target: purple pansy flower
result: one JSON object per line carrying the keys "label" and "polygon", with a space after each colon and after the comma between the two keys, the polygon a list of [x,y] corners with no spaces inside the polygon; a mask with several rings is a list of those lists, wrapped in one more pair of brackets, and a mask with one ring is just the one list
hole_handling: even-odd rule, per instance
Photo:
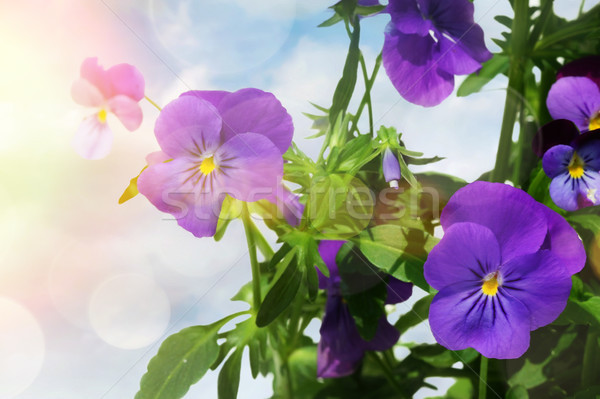
{"label": "purple pansy flower", "polygon": [[167,162],[152,162],[141,174],[138,179],[139,192],[146,196],[159,210],[172,214],[180,225],[198,237],[214,236],[224,196],[228,194],[239,200],[248,202],[263,199],[275,201],[280,191],[283,168],[282,155],[291,143],[293,128],[291,117],[276,98],[272,94],[256,89],[243,89],[232,93],[223,91],[193,91],[184,94],[164,107],[156,122],[155,134],[163,154],[153,155],[154,159],[171,160]]}
{"label": "purple pansy flower", "polygon": [[539,156],[543,156],[542,163],[545,174],[552,179],[550,186],[550,196],[557,206],[568,211],[573,211],[585,207],[600,204],[600,129],[580,134],[576,126],[568,120],[560,119],[551,122],[543,126],[538,132],[535,137],[533,146]]}
{"label": "purple pansy flower", "polygon": [[398,188],[398,181],[401,177],[401,171],[398,159],[390,147],[386,147],[383,154],[382,165],[383,173],[385,180],[389,183],[391,187]]}
{"label": "purple pansy flower", "polygon": [[391,16],[391,21],[386,28],[383,52],[383,64],[388,75],[393,84],[403,98],[412,103],[428,107],[437,105],[450,95],[454,86],[454,75],[470,74],[481,68],[481,64],[493,56],[485,47],[483,31],[473,20],[474,5],[468,0],[390,0],[386,10]]}
{"label": "purple pansy flower", "polygon": [[78,154],[87,159],[99,159],[105,157],[110,151],[113,138],[112,132],[106,123],[108,114],[113,113],[129,131],[133,131],[140,127],[143,118],[142,111],[138,103],[144,96],[145,83],[142,75],[134,66],[127,64],[119,64],[105,70],[99,65],[96,57],[85,59],[80,68],[80,78],[73,83],[71,90],[72,97],[76,103],[85,106],[95,108],[95,113],[84,119],[74,137],[72,144]]}
{"label": "purple pansy flower", "polygon": [[557,75],[558,79],[551,88],[548,94],[546,103],[550,114],[554,119],[566,119],[574,122],[581,131],[600,129],[600,71],[600,56],[593,56],[575,61],[564,66]]}
{"label": "purple pansy flower", "polygon": [[500,183],[474,182],[457,191],[451,198],[441,214],[441,224],[445,232],[442,240],[430,253],[424,267],[425,278],[432,287],[439,290],[430,307],[429,320],[433,335],[440,344],[451,350],[460,350],[471,346],[487,358],[518,358],[529,348],[530,332],[555,320],[565,307],[571,288],[571,275],[580,271],[585,264],[586,256],[582,243],[577,234],[563,218],[519,189]]}
{"label": "purple pansy flower", "polygon": [[[389,323],[384,314],[380,319],[376,334],[373,339],[366,341],[361,337],[347,305],[344,301],[341,290],[341,280],[336,261],[336,256],[345,241],[320,241],[319,252],[331,275],[327,278],[319,272],[319,288],[327,290],[327,303],[320,331],[321,339],[318,345],[317,376],[324,378],[335,378],[352,374],[358,367],[366,350],[381,351],[391,348],[399,339],[399,331]],[[385,304],[394,304],[404,301],[409,298],[412,292],[412,285],[390,277],[388,283],[388,295]]]}

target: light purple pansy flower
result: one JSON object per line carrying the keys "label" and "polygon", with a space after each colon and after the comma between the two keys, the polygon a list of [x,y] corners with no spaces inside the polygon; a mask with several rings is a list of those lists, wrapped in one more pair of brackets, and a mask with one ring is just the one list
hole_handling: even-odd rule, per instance
{"label": "light purple pansy flower", "polygon": [[570,121],[563,119],[559,119],[544,125],[538,132],[535,137],[533,146],[539,156],[543,156],[542,163],[545,174],[552,179],[549,190],[552,199],[556,205],[565,210],[572,211],[585,207],[600,204],[600,129],[580,134],[576,126]]}
{"label": "light purple pansy flower", "polygon": [[565,307],[571,288],[571,275],[580,271],[585,264],[586,256],[582,243],[577,234],[563,218],[519,189],[500,183],[474,182],[457,191],[451,198],[440,216],[445,235],[430,253],[424,267],[425,278],[432,287],[439,290],[431,304],[429,316],[430,325],[436,341],[452,351],[472,347],[486,357],[497,358],[518,358],[529,348],[530,332],[555,320]]}
{"label": "light purple pansy flower", "polygon": [[600,71],[600,55],[577,60],[564,66],[557,75],[558,79],[551,88],[548,94],[546,103],[550,114],[554,119],[566,119],[574,122],[582,132],[590,130],[600,129]]}
{"label": "light purple pansy flower", "polygon": [[145,83],[142,75],[134,66],[127,64],[119,64],[105,70],[99,65],[97,58],[86,58],[81,66],[80,77],[72,84],[71,95],[75,102],[84,106],[95,108],[94,114],[84,119],[73,140],[72,144],[78,154],[87,159],[99,159],[105,157],[110,151],[113,139],[113,135],[107,123],[107,117],[109,113],[114,114],[129,131],[135,131],[141,124],[143,116],[141,108],[138,103],[144,96]]}
{"label": "light purple pansy flower", "polygon": [[398,182],[401,177],[401,171],[398,159],[390,147],[386,147],[383,153],[382,164],[383,173],[385,180],[389,183],[391,187],[398,188]]}
{"label": "light purple pansy flower", "polygon": [[474,5],[468,0],[390,0],[386,10],[391,16],[391,21],[386,28],[383,52],[383,64],[387,74],[395,87],[403,98],[412,103],[428,107],[437,105],[450,95],[454,87],[454,75],[470,74],[480,69],[482,64],[493,56],[485,47],[483,31],[473,20]]}
{"label": "light purple pansy flower", "polygon": [[[327,299],[325,313],[320,331],[321,339],[318,345],[317,376],[324,378],[335,378],[349,375],[356,371],[366,351],[382,351],[390,348],[399,340],[399,331],[388,322],[385,315],[380,318],[377,331],[373,339],[366,341],[361,337],[347,305],[344,301],[341,290],[341,280],[336,261],[336,256],[345,241],[320,241],[319,252],[329,271],[330,275],[328,279],[319,272],[319,288],[327,290]],[[394,304],[404,301],[409,298],[412,292],[412,285],[390,277],[388,283],[388,295],[385,304]]]}
{"label": "light purple pansy flower", "polygon": [[293,132],[292,119],[280,102],[271,94],[257,89],[243,89],[232,93],[221,91],[193,91],[184,94],[164,107],[156,122],[155,134],[163,154],[154,154],[153,159],[168,159],[168,162],[152,162],[141,174],[138,179],[139,192],[146,196],[158,209],[174,216],[178,224],[198,237],[214,236],[225,193],[241,201],[251,202],[263,199],[276,200],[279,195],[283,170],[282,155],[290,145]]}

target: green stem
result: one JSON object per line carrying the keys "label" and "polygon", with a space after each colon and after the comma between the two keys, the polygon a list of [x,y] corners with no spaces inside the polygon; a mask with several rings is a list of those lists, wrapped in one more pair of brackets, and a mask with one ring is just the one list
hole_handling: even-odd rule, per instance
{"label": "green stem", "polygon": [[[504,182],[509,176],[509,157],[511,152],[512,140],[512,135],[518,111],[522,100],[524,89],[524,80],[526,60],[528,49],[528,40],[512,40],[511,57],[509,71],[509,79],[499,142],[495,166],[491,176],[491,181]],[[512,31],[513,38],[527,38],[529,26],[528,5],[528,0],[514,0],[514,11],[515,15],[513,20]]]}
{"label": "green stem", "polygon": [[[372,113],[371,104],[371,100],[370,93],[374,83],[376,77],[380,68],[382,60],[382,53],[379,53],[376,59],[374,67],[370,78],[365,81],[365,92],[356,113],[353,118],[352,123],[351,129],[349,131],[349,135],[352,135],[357,129],[357,124],[359,119],[366,104],[368,103],[369,109]],[[371,125],[371,133],[373,130],[372,121],[370,119]],[[362,60],[362,54],[361,57]]]}
{"label": "green stem", "polygon": [[261,302],[261,284],[260,269],[257,257],[255,238],[253,227],[252,228],[253,223],[250,216],[247,203],[243,202],[242,217],[247,241],[251,264],[252,274],[253,298],[253,307],[256,313],[259,310]]}
{"label": "green stem", "polygon": [[160,111],[162,111],[162,109],[158,104],[151,100],[148,96],[144,96],[145,99],[156,108]]}
{"label": "green stem", "polygon": [[369,122],[370,132],[373,136],[373,116],[371,100],[370,90],[367,85],[368,85],[370,80],[368,76],[365,59],[361,51],[359,60],[361,67],[362,72],[365,85],[365,94],[364,96],[367,103],[369,118]]}
{"label": "green stem", "polygon": [[592,385],[597,381],[598,368],[597,359],[600,354],[599,341],[598,343],[599,336],[598,331],[593,329],[592,327],[589,327],[585,344],[582,369],[581,384],[581,389],[583,390],[590,387]]}
{"label": "green stem", "polygon": [[488,363],[488,358],[482,355],[481,356],[480,370],[479,377],[480,378],[479,385],[479,393],[478,398],[480,399],[484,399],[486,398],[487,390],[487,385]]}

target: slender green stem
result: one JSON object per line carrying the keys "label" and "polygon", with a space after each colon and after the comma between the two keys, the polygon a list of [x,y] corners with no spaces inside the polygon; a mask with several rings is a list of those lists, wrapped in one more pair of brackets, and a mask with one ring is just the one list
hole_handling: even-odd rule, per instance
{"label": "slender green stem", "polygon": [[248,221],[252,229],[258,250],[260,251],[267,260],[271,258],[274,254],[274,252],[270,245],[254,222],[251,220]]}
{"label": "slender green stem", "polygon": [[598,343],[599,336],[598,331],[593,329],[593,327],[589,327],[585,344],[582,369],[581,384],[581,389],[583,390],[590,387],[592,385],[597,381],[598,368],[598,357],[600,354],[599,341]]}
{"label": "slender green stem", "polygon": [[488,358],[482,355],[481,356],[480,371],[479,376],[480,380],[479,381],[479,392],[478,399],[484,399],[486,398],[488,383],[487,385],[488,363]]}
{"label": "slender green stem", "polygon": [[147,96],[145,94],[144,98],[151,104],[160,111],[162,111],[162,108],[156,103]]}
{"label": "slender green stem", "polygon": [[259,264],[257,259],[257,255],[254,229],[252,227],[253,223],[250,216],[247,203],[243,202],[242,217],[247,241],[251,264],[252,274],[253,298],[253,308],[257,313],[261,303],[261,281]]}
{"label": "slender green stem", "polygon": [[[509,79],[498,148],[495,166],[491,176],[491,181],[504,182],[509,176],[509,159],[511,151],[512,141],[512,135],[518,111],[523,98],[525,69],[527,52],[529,51],[527,40],[513,40],[511,50],[511,60],[509,70]],[[514,0],[514,15],[512,30],[512,37],[524,38],[528,37],[529,22],[528,7],[528,0]]]}
{"label": "slender green stem", "polygon": [[[365,92],[362,99],[358,109],[352,120],[352,126],[349,132],[350,135],[354,133],[357,129],[357,124],[359,119],[366,104],[368,103],[369,107],[371,107],[371,100],[370,93],[374,83],[376,77],[380,68],[382,60],[382,53],[379,54],[376,59],[374,67],[371,76],[365,83]],[[373,127],[371,125],[371,131],[373,131]]]}
{"label": "slender green stem", "polygon": [[367,89],[370,79],[369,79],[365,60],[363,55],[361,52],[359,60],[361,67],[362,72],[365,85],[365,99],[367,103],[369,119],[369,123],[370,131],[371,135],[373,135],[373,116],[371,100],[370,90]]}

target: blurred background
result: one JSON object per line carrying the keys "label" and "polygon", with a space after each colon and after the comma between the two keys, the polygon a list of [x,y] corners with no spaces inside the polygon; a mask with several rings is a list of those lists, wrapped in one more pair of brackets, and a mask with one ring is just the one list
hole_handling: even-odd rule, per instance
{"label": "blurred background", "polygon": [[[105,68],[124,61],[136,65],[146,78],[146,95],[162,106],[189,89],[235,90],[249,86],[273,92],[294,118],[296,143],[307,153],[316,157],[321,141],[303,139],[312,134],[309,121],[301,112],[314,112],[308,101],[328,107],[345,59],[347,40],[343,27],[316,28],[331,15],[332,0],[234,0],[227,2],[212,0],[20,0],[0,3],[0,398],[25,398],[30,399],[133,398],[148,362],[164,338],[186,326],[210,323],[246,306],[228,301],[251,276],[242,227],[234,222],[221,242],[193,237],[139,196],[121,206],[116,202],[130,180],[145,165],[144,156],[157,149],[152,127],[159,111],[143,100],[144,122],[137,132],[128,132],[114,119],[108,119],[115,136],[112,154],[100,161],[87,161],[78,157],[69,144],[81,120],[93,111],[76,105],[70,98],[70,85],[79,75],[79,67],[85,57],[96,56]],[[425,167],[472,180],[493,167],[507,82],[499,77],[482,92],[463,99],[453,95],[435,109],[426,109],[404,102],[395,91],[382,69],[373,90],[376,125],[396,126],[409,149],[443,157],[445,161]],[[483,27],[490,51],[499,50],[490,38],[499,37],[502,27],[492,17],[511,13],[507,0],[475,0],[475,20]],[[362,21],[361,46],[370,68],[382,46],[387,16],[380,15]],[[252,380],[245,359],[239,398],[269,397],[271,390],[271,379]],[[216,397],[217,373],[208,373],[186,397]],[[575,18],[580,0],[556,0],[556,13],[567,18]],[[403,342],[433,340],[426,325],[419,325],[401,338]],[[442,390],[450,384],[442,378],[429,381]],[[418,396],[440,395],[440,391],[423,389]],[[317,340],[319,324],[315,322],[308,329]],[[396,312],[409,310],[413,299]],[[599,2],[587,1],[585,10]]]}

